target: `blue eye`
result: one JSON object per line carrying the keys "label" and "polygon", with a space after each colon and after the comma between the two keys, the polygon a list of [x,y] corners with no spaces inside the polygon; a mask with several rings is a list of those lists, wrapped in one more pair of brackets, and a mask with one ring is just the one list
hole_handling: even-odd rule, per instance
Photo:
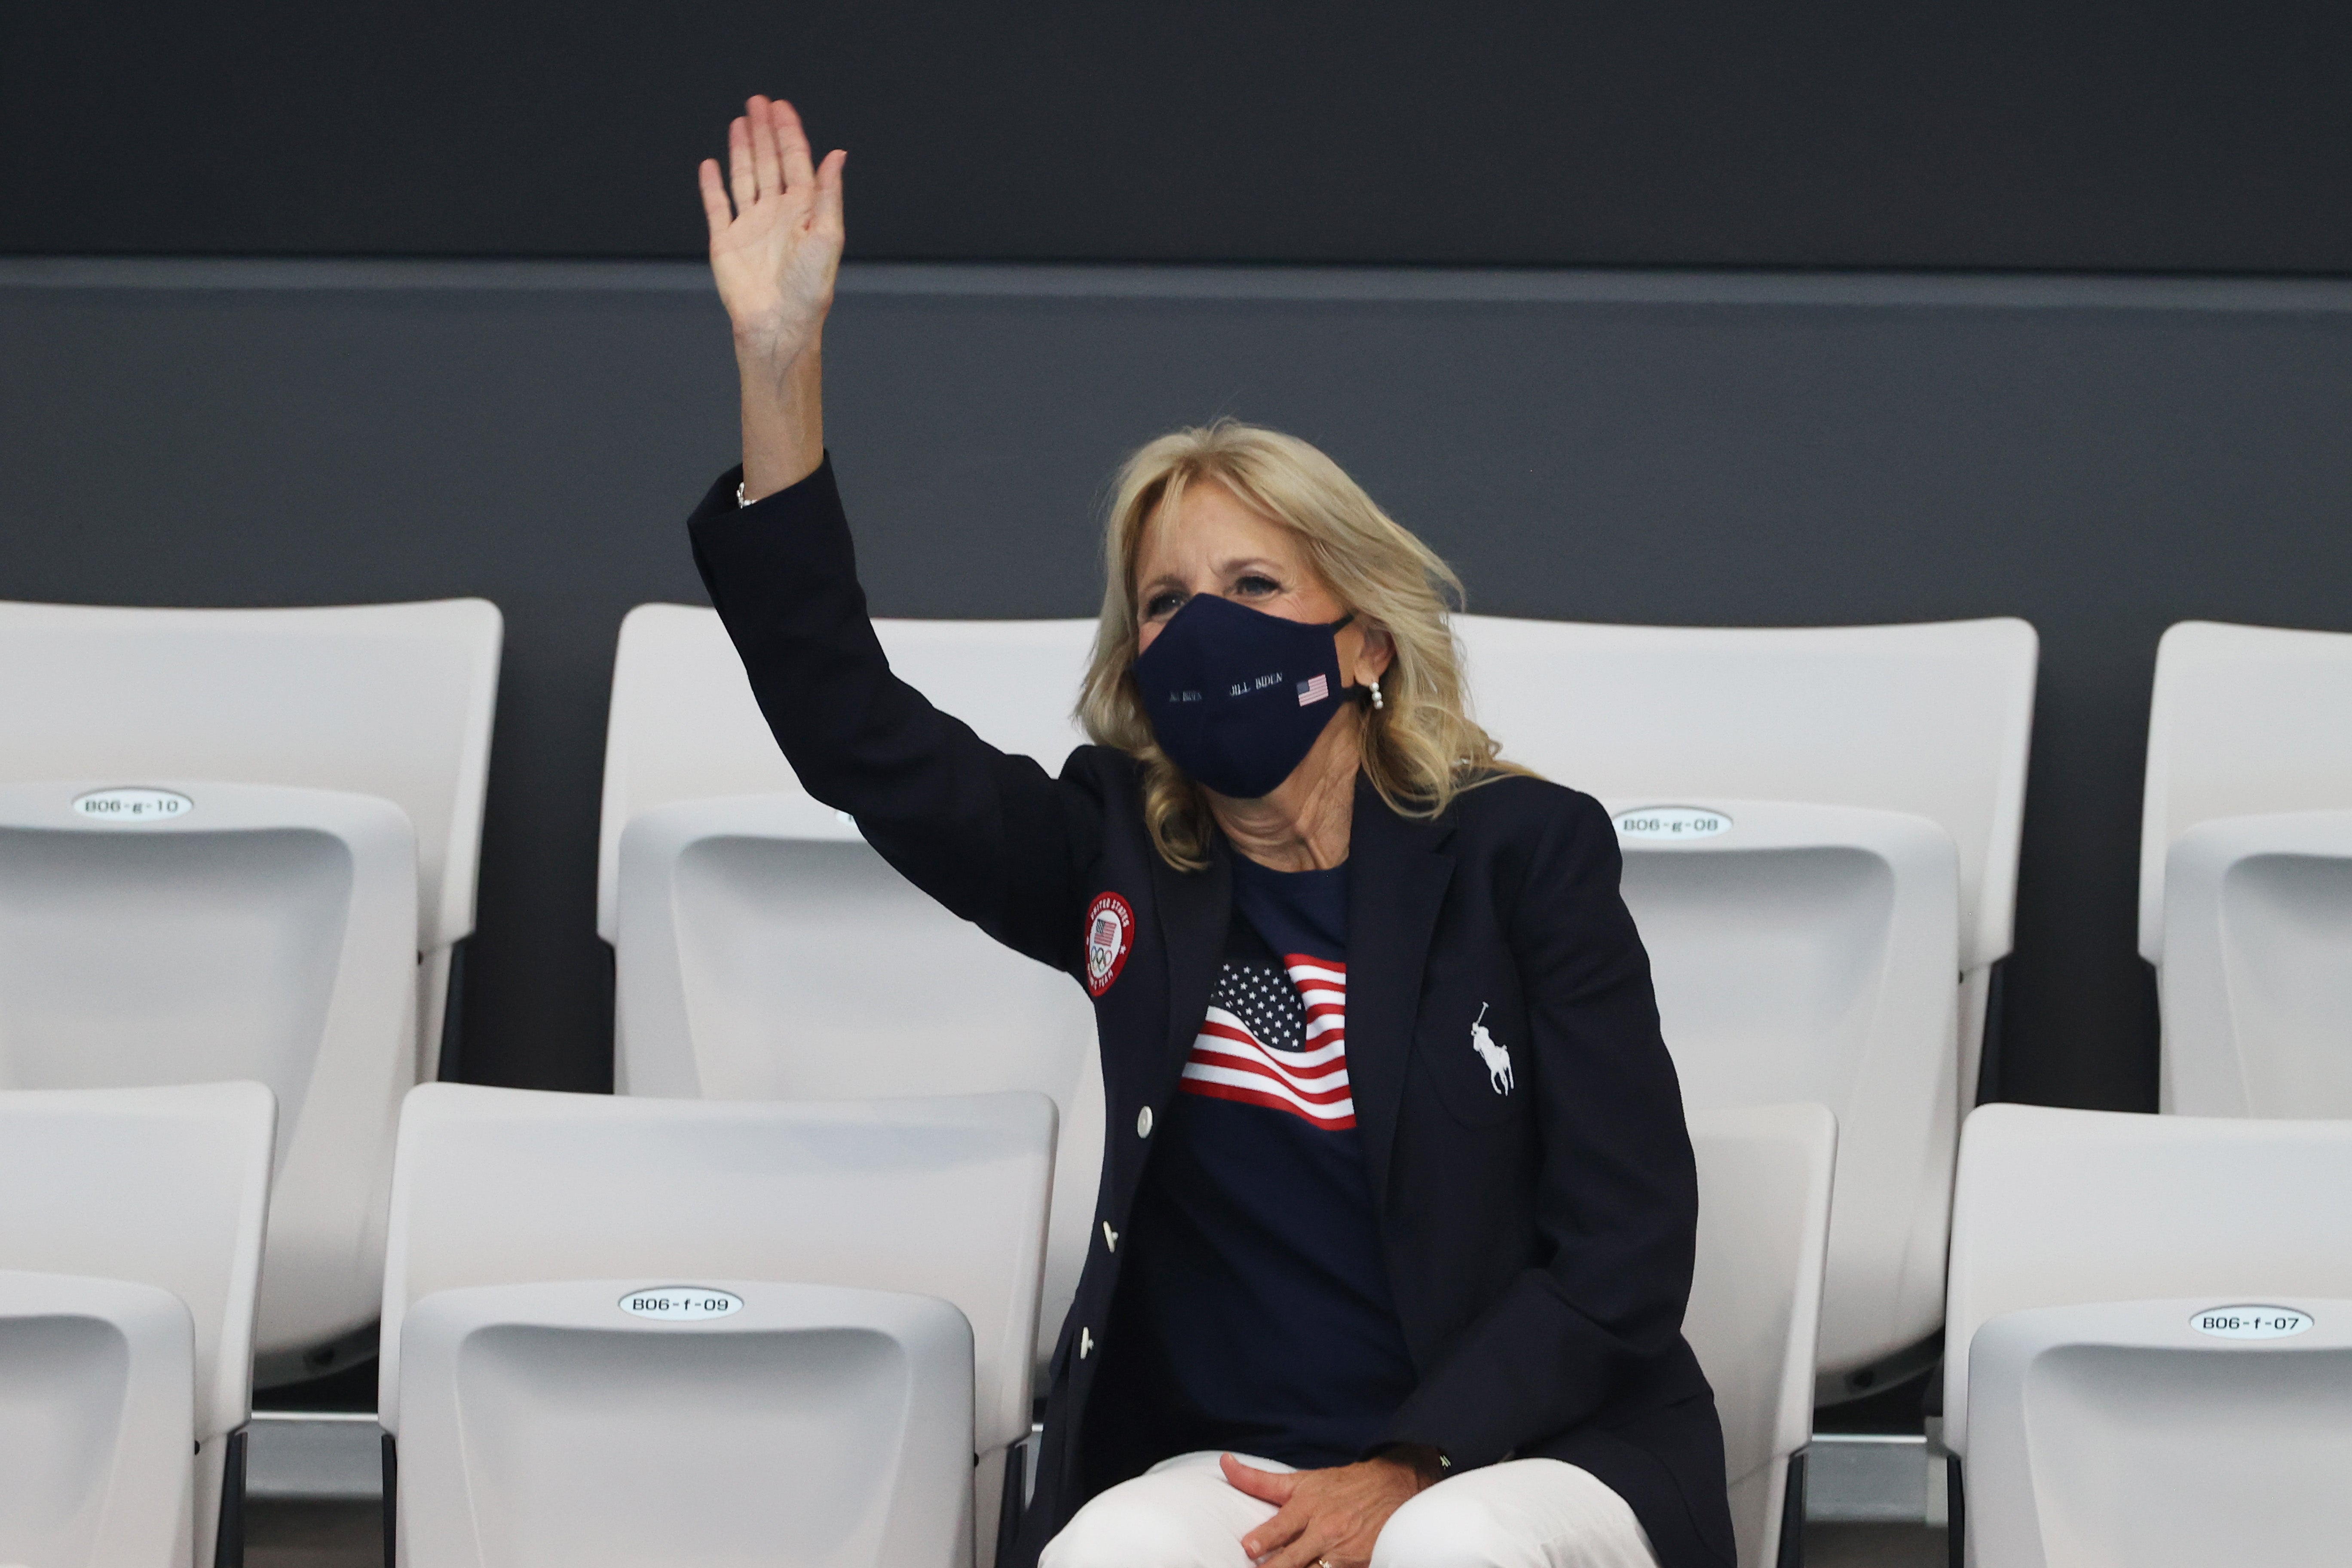
{"label": "blue eye", "polygon": [[1158,620],[1172,614],[1185,603],[1185,595],[1172,591],[1155,595],[1147,601],[1145,606],[1145,619],[1150,620]]}
{"label": "blue eye", "polygon": [[1238,579],[1234,585],[1235,592],[1245,596],[1261,596],[1280,591],[1277,584],[1267,577],[1251,573]]}

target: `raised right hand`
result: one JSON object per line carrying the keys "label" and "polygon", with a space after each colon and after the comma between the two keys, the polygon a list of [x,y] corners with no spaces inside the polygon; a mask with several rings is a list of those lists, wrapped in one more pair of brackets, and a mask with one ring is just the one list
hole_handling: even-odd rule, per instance
{"label": "raised right hand", "polygon": [[723,303],[733,325],[739,354],[780,372],[817,340],[832,301],[844,242],[843,174],[846,153],[836,149],[813,168],[810,147],[797,113],[788,102],[754,96],[730,127],[730,170],[724,184],[717,160],[704,160],[699,168],[700,187],[709,223],[711,268]]}

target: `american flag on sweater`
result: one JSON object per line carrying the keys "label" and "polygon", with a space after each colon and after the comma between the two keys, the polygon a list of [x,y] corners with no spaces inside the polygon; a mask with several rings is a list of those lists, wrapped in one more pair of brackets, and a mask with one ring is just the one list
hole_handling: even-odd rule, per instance
{"label": "american flag on sweater", "polygon": [[1285,1110],[1328,1131],[1353,1129],[1355,1122],[1345,1055],[1346,964],[1297,953],[1285,955],[1282,970],[1265,963],[1226,962],[1182,1073],[1181,1092]]}

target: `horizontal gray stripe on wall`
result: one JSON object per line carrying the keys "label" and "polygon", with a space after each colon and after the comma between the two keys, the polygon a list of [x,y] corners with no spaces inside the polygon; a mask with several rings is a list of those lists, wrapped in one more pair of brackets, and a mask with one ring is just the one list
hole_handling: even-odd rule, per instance
{"label": "horizontal gray stripe on wall", "polygon": [[[1568,268],[1504,268],[851,262],[844,267],[839,291],[845,295],[971,296],[1010,298],[1263,300],[1500,303],[1624,303],[2031,310],[2337,312],[2352,310],[2352,280],[2273,278]],[[215,289],[671,291],[707,295],[712,283],[703,264],[665,261],[181,259],[0,257],[0,288]]]}
{"label": "horizontal gray stripe on wall", "polygon": [[[2139,785],[2151,660],[2164,626],[2194,616],[2352,630],[2352,283],[2124,278],[869,265],[849,270],[828,340],[829,431],[878,614],[978,616],[1087,615],[1098,599],[1097,511],[1120,456],[1165,427],[1228,414],[1285,427],[1322,444],[1461,570],[1480,611],[1661,624],[1830,624],[2019,614],[2042,630],[2044,665],[2004,1043],[2006,1092],[2062,1104],[2153,1106],[2152,993],[2133,947]],[[593,1089],[609,1082],[610,994],[592,914],[605,687],[618,619],[635,602],[700,598],[679,522],[735,450],[734,396],[726,328],[699,267],[683,264],[14,260],[0,275],[0,596],[98,603],[253,605],[485,595],[509,618],[479,908],[464,1014],[468,1073],[486,1081]]]}

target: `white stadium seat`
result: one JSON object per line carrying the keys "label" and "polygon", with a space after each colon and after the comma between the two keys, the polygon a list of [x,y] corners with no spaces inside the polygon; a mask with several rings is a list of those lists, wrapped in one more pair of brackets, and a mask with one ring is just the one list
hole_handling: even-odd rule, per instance
{"label": "white stadium seat", "polygon": [[[920,1295],[727,1279],[673,1294],[647,1293],[641,1278],[442,1290],[416,1303],[404,1327],[407,1384],[399,1476],[401,1562],[484,1568],[496,1564],[627,1568],[650,1562],[766,1562],[788,1545],[793,1562],[967,1568],[972,1552],[972,1336],[963,1316],[949,1303]],[[730,1315],[690,1326],[615,1330],[616,1305],[626,1298],[678,1312],[716,1301]]]}
{"label": "white stadium seat", "polygon": [[810,1545],[809,1562],[961,1565],[991,1558],[1008,1455],[1029,1430],[1033,1347],[1055,1123],[1050,1100],[1024,1093],[828,1105],[614,1098],[439,1085],[412,1091],[402,1121],[384,1300],[379,1419],[397,1442],[397,1561],[418,1565],[613,1568],[655,1562],[769,1562],[784,1541]]}
{"label": "white stadium seat", "polygon": [[1814,1100],[1835,1112],[1840,1140],[1819,1357],[1823,1398],[1845,1397],[1926,1363],[1941,1314],[1951,1172],[1960,1115],[1975,1097],[1997,963],[2009,952],[2037,655],[2033,628],[2011,619],[1910,626],[1788,629],[1679,628],[1539,622],[1458,616],[1475,710],[1511,759],[1601,799],[1616,818],[1626,858],[1623,889],[1653,960],[1664,1030],[1692,1109]]}
{"label": "white stadium seat", "polygon": [[321,791],[149,777],[148,794],[189,804],[173,816],[90,819],[74,809],[90,795],[76,784],[0,784],[0,1084],[11,1089],[110,1088],[252,1079],[267,1084],[285,1109],[268,1229],[269,1267],[260,1343],[290,1354],[365,1329],[375,1315],[393,1135],[400,1097],[414,1080],[415,845],[405,816],[381,798]]}
{"label": "white stadium seat", "polygon": [[1952,1240],[1943,1441],[1961,1461],[1967,1558],[1979,1568],[2057,1568],[2076,1563],[2194,1568],[2227,1562],[2303,1568],[2343,1562],[2352,1522],[2352,1122],[2190,1118],[1990,1105],[1972,1114],[1962,1140]]}
{"label": "white stadium seat", "polygon": [[[317,609],[152,610],[0,603],[0,1088],[265,1079],[284,1109],[256,1368],[263,1386],[336,1369],[366,1354],[376,1305],[392,1127],[402,1090],[437,1069],[457,944],[470,932],[501,618],[486,601],[458,601]],[[406,866],[394,876],[388,856],[394,835],[405,841]],[[114,1043],[106,1054],[80,1051],[83,1035]]]}
{"label": "white stadium seat", "polygon": [[1701,1192],[1694,1286],[1683,1329],[1708,1378],[1722,1422],[1739,1568],[1769,1568],[1782,1561],[1782,1542],[1803,1526],[1802,1489],[1790,1487],[1790,1469],[1811,1436],[1815,1362],[1837,1134],[1834,1117],[1816,1103],[1696,1111],[1689,1119]]}
{"label": "white stadium seat", "polygon": [[249,1372],[276,1110],[268,1090],[251,1082],[170,1088],[0,1092],[0,1562],[45,1568],[208,1568],[214,1561],[231,1450],[249,1416]]}
{"label": "white stadium seat", "polygon": [[2159,643],[2151,710],[2141,849],[2139,951],[2158,971],[2162,1025],[2160,1104],[2166,1110],[2199,1116],[2352,1116],[2352,1055],[2342,1048],[2345,1018],[2352,1016],[2352,635],[2189,622],[2171,626]]}
{"label": "white stadium seat", "polygon": [[[826,1100],[1028,1089],[1051,1095],[1063,1118],[1038,1351],[1049,1354],[1084,1263],[1099,1175],[1104,1108],[1092,1013],[1083,990],[1065,975],[1009,952],[917,890],[867,847],[848,820],[803,792],[756,709],[742,666],[713,611],[648,604],[629,614],[619,638],[608,736],[599,879],[599,931],[616,951],[615,1089],[625,1094],[741,1100]],[[1032,756],[1051,773],[1084,738],[1070,717],[1095,629],[1092,621],[949,622],[878,620],[876,629],[898,675],[1000,748]]]}
{"label": "white stadium seat", "polygon": [[1692,1109],[1755,1105],[1794,1095],[1839,1108],[1841,1138],[1820,1357],[1833,1374],[1870,1364],[1930,1333],[1939,1316],[1946,1201],[1960,1116],[1953,981],[1958,873],[1951,839],[1927,819],[1898,813],[1716,798],[1707,809],[1732,826],[1705,840],[1626,843],[1625,890],[1651,954],[1664,1027]]}

